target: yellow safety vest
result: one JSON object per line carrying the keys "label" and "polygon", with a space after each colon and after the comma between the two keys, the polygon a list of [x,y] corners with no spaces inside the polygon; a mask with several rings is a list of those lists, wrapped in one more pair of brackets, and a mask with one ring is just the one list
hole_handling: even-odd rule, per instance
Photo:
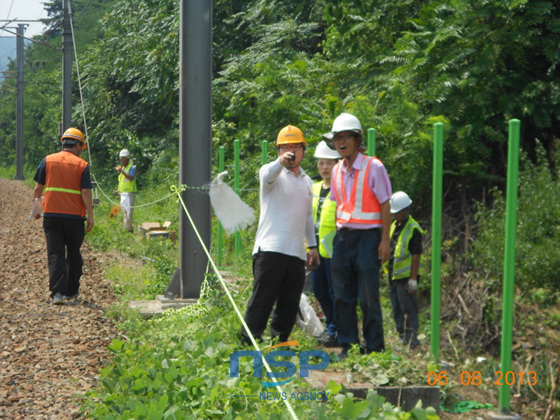
{"label": "yellow safety vest", "polygon": [[[399,235],[393,255],[394,256],[393,267],[393,273],[392,278],[393,280],[409,278],[411,274],[412,264],[412,255],[409,250],[409,244],[413,235],[414,229],[418,229],[422,235],[424,232],[416,221],[410,216]],[[396,221],[394,221],[391,226],[390,233],[390,237],[392,238],[396,225]],[[422,262],[420,265],[423,266]]]}
{"label": "yellow safety vest", "polygon": [[[132,181],[128,180],[122,173],[119,173],[118,178],[118,189],[120,193],[124,193],[135,192],[137,191],[136,182],[136,175]],[[127,167],[123,168],[125,172],[129,173],[131,167],[134,166],[130,162]]]}
{"label": "yellow safety vest", "polygon": [[[330,256],[321,240],[330,233],[336,231],[336,202],[330,200],[328,194],[325,198],[321,211],[319,229],[318,235],[319,239],[318,247],[320,255],[325,258],[330,258]],[[313,203],[312,201],[314,221],[317,224],[317,211],[320,194],[324,181],[319,181],[321,182],[314,183],[312,188],[313,194]]]}

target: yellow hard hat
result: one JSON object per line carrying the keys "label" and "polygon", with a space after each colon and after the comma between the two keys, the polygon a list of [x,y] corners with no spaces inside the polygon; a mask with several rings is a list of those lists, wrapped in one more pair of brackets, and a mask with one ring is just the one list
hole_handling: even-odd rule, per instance
{"label": "yellow hard hat", "polygon": [[84,134],[79,129],[71,127],[67,129],[64,133],[61,138],[61,141],[64,141],[65,139],[76,140],[80,141],[82,144],[82,149],[86,149],[87,145],[85,141]]}
{"label": "yellow hard hat", "polygon": [[279,146],[285,144],[295,144],[302,143],[306,145],[305,137],[302,131],[296,126],[288,125],[280,130],[277,137],[276,146]]}

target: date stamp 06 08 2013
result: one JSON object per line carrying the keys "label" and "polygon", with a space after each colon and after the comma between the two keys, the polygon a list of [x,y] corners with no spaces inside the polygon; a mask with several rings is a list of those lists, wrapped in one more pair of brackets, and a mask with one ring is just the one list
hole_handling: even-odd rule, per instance
{"label": "date stamp 06 08 2013", "polygon": [[494,380],[482,378],[481,372],[477,371],[470,372],[466,371],[462,371],[459,377],[460,382],[458,383],[449,380],[447,371],[442,371],[438,372],[434,371],[429,371],[427,375],[427,381],[428,385],[435,386],[435,385],[444,386],[450,383],[452,385],[471,385],[478,386],[483,384],[492,385],[506,385],[510,386],[518,383],[521,385],[527,384],[532,386],[537,384],[537,375],[535,371],[523,372],[516,373],[512,371],[505,372],[497,371],[494,374]]}

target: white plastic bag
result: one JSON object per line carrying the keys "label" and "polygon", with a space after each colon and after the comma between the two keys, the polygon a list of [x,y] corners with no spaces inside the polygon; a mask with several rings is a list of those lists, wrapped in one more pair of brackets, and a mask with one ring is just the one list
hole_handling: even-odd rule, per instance
{"label": "white plastic bag", "polygon": [[319,337],[322,333],[324,329],[322,324],[317,315],[309,303],[305,294],[302,293],[300,301],[300,310],[298,314],[297,321],[297,325],[301,328],[315,337]]}
{"label": "white plastic bag", "polygon": [[255,222],[254,210],[241,200],[234,190],[222,181],[223,177],[227,174],[227,171],[221,173],[212,181],[209,193],[211,204],[217,217],[228,235],[245,228]]}
{"label": "white plastic bag", "polygon": [[39,219],[43,214],[43,197],[39,198],[35,198],[29,219]]}

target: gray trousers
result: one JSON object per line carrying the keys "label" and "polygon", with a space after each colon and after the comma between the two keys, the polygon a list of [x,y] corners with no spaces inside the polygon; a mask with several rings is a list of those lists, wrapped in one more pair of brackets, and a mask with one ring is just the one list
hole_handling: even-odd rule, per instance
{"label": "gray trousers", "polygon": [[417,294],[409,294],[407,288],[408,279],[390,280],[390,299],[392,307],[392,314],[395,322],[398,335],[405,343],[415,345],[419,344],[417,337],[419,326]]}

